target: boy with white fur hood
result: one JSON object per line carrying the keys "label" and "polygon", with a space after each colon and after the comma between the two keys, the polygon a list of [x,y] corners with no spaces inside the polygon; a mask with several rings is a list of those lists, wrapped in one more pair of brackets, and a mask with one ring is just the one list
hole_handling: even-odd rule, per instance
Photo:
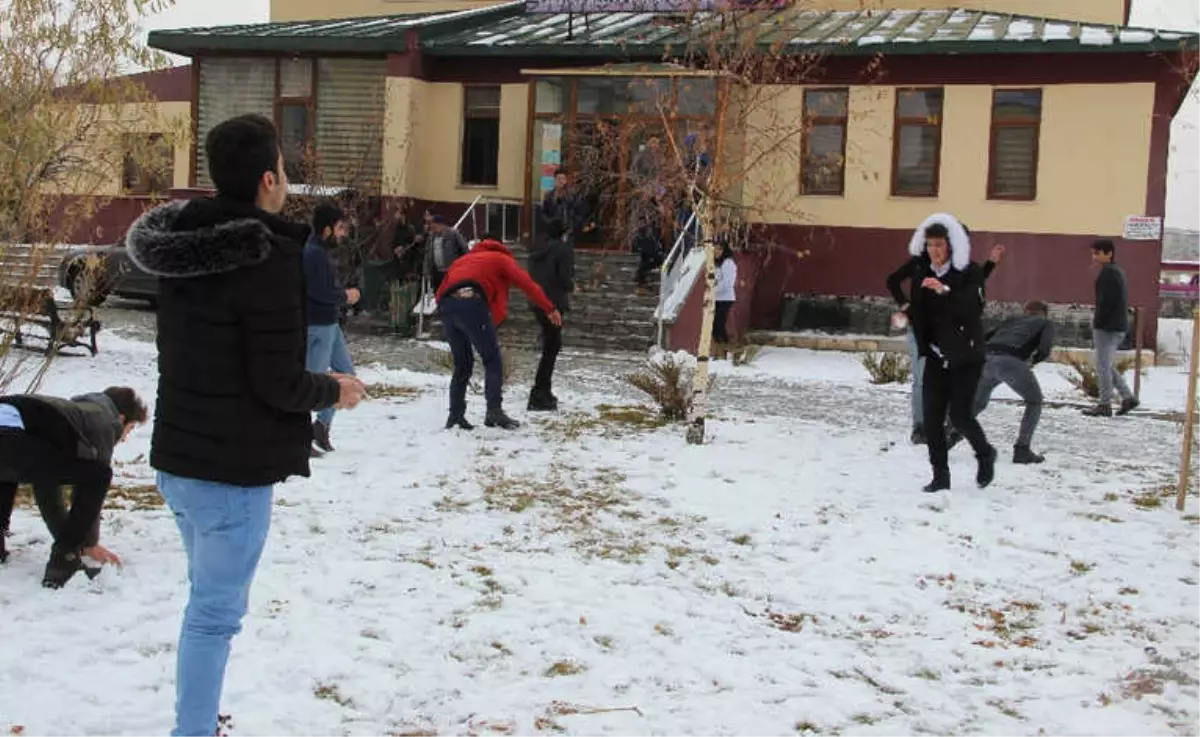
{"label": "boy with white fur hood", "polygon": [[923,407],[933,479],[924,489],[927,493],[948,490],[951,484],[948,463],[948,446],[945,428],[947,413],[954,426],[970,443],[978,459],[977,484],[982,489],[993,481],[996,453],[973,414],[973,402],[986,357],[984,333],[982,325],[984,273],[981,267],[971,262],[970,238],[960,222],[950,214],[940,213],[928,217],[915,232],[910,242],[910,253],[915,256],[928,255],[914,276],[909,314],[919,353],[924,358],[923,389]]}

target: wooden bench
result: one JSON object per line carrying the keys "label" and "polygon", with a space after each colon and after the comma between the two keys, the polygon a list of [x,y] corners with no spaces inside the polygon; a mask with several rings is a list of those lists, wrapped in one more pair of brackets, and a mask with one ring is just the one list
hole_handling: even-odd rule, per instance
{"label": "wooden bench", "polygon": [[29,336],[21,329],[26,326],[36,326],[44,332],[47,344],[45,350],[46,355],[52,355],[62,348],[75,347],[86,347],[94,357],[98,353],[97,334],[101,326],[92,307],[57,302],[50,289],[30,286],[0,285],[0,333],[12,334],[14,345],[22,346]]}

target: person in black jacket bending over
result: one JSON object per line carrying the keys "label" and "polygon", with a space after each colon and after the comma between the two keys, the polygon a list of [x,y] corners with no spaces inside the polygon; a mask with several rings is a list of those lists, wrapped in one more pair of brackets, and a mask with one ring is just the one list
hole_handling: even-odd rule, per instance
{"label": "person in black jacket bending over", "polygon": [[948,444],[945,430],[947,411],[955,427],[968,439],[978,458],[977,484],[982,489],[993,481],[996,454],[974,416],[973,403],[985,360],[982,322],[984,276],[981,267],[971,262],[969,237],[957,219],[947,214],[935,214],[926,220],[915,233],[910,243],[910,253],[927,253],[929,260],[917,269],[909,312],[920,355],[925,359],[923,379],[923,407],[933,479],[923,490],[933,492],[949,489],[951,484],[948,462]]}
{"label": "person in black jacket bending over", "polygon": [[[99,571],[84,567],[82,556],[119,565],[121,559],[99,544],[100,513],[112,478],[112,456],[115,446],[147,419],[146,407],[131,388],[111,387],[101,392],[68,399],[35,395],[0,396],[0,564],[7,559],[4,537],[8,531],[18,484],[32,483],[35,499],[54,541],[42,584],[48,588],[62,588],[77,571],[86,570],[91,578]],[[64,503],[62,486],[73,487],[69,511]]]}
{"label": "person in black jacket bending over", "polygon": [[1084,411],[1087,416],[1111,417],[1113,413],[1112,404],[1114,388],[1119,395],[1120,405],[1117,414],[1124,415],[1140,405],[1121,374],[1115,367],[1116,354],[1129,330],[1127,280],[1124,272],[1115,262],[1115,245],[1112,240],[1102,239],[1092,243],[1092,261],[1100,267],[1095,283],[1095,307],[1093,321],[1093,337],[1099,387],[1099,400],[1097,405]]}
{"label": "person in black jacket bending over", "polygon": [[1044,462],[1044,457],[1031,449],[1032,438],[1041,415],[1043,396],[1040,385],[1031,367],[1050,358],[1054,343],[1054,326],[1048,319],[1048,306],[1041,301],[1031,301],[1024,306],[1024,316],[1006,321],[986,336],[987,357],[974,401],[974,415],[978,415],[986,409],[993,391],[999,384],[1004,383],[1014,390],[1024,401],[1024,410],[1013,455],[1013,464],[1036,464]]}
{"label": "person in black jacket bending over", "polygon": [[[912,444],[925,444],[927,439],[924,421],[922,384],[924,360],[919,353],[909,314],[910,299],[903,289],[904,281],[910,281],[909,294],[915,293],[919,287],[918,273],[923,273],[929,257],[923,251],[910,255],[909,259],[886,278],[887,288],[900,309],[893,317],[893,323],[907,324],[906,336],[911,369],[912,395],[911,400],[911,417],[912,421],[911,440]],[[984,280],[988,279],[1006,252],[1005,246],[997,245],[992,248],[989,260],[982,265],[982,273]],[[967,227],[963,224],[963,229],[969,234]]]}
{"label": "person in black jacket bending over", "polygon": [[231,643],[247,610],[251,583],[266,540],[273,506],[273,486],[292,476],[308,476],[312,433],[310,413],[329,407],[351,409],[364,397],[360,380],[347,375],[310,373],[305,369],[306,339],[302,250],[309,228],[280,218],[288,189],[275,126],[262,115],[244,115],[224,121],[209,131],[204,143],[208,171],[218,195],[168,204],[150,210],[131,227],[126,238],[127,251],[135,265],[158,278],[157,338],[159,381],[150,462],[158,472],[158,487],[174,514],[187,557],[190,588],[177,654],[175,735],[215,735],[220,696]]}
{"label": "person in black jacket bending over", "polygon": [[[561,314],[565,315],[570,310],[569,297],[574,288],[573,277],[573,250],[568,242],[569,234],[562,219],[555,218],[546,222],[528,257],[528,272]],[[551,321],[547,313],[531,303],[535,317],[541,327],[542,353],[528,404],[528,411],[553,411],[558,409],[558,401],[552,391],[552,379],[557,357],[562,347],[562,326]]]}

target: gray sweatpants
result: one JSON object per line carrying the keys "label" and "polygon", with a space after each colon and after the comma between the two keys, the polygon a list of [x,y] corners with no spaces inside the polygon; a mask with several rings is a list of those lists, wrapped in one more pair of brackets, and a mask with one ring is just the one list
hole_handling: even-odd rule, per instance
{"label": "gray sweatpants", "polygon": [[1114,386],[1122,400],[1133,398],[1133,393],[1122,376],[1115,368],[1116,354],[1125,337],[1125,333],[1095,330],[1093,337],[1099,387],[1099,404],[1112,404]]}
{"label": "gray sweatpants", "polygon": [[923,398],[922,383],[924,372],[925,358],[919,354],[918,345],[911,325],[907,332],[907,347],[910,360],[912,388],[912,403],[911,407],[912,425],[914,429],[923,425]]}
{"label": "gray sweatpants", "polygon": [[977,416],[988,406],[992,392],[999,384],[1004,383],[1014,390],[1024,401],[1025,407],[1018,434],[1017,445],[1030,446],[1034,432],[1039,421],[1042,409],[1043,397],[1040,385],[1029,364],[1014,356],[992,354],[987,357],[976,393],[974,411]]}

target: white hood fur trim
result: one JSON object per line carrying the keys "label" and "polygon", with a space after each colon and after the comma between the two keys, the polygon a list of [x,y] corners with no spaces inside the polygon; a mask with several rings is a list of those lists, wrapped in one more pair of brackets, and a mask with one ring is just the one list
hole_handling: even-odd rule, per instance
{"label": "white hood fur trim", "polygon": [[925,219],[913,234],[909,247],[909,251],[912,256],[921,256],[925,251],[925,229],[933,224],[940,224],[946,227],[948,231],[951,250],[951,260],[953,268],[962,271],[971,263],[971,246],[969,237],[966,230],[957,218],[947,213],[936,213]]}

